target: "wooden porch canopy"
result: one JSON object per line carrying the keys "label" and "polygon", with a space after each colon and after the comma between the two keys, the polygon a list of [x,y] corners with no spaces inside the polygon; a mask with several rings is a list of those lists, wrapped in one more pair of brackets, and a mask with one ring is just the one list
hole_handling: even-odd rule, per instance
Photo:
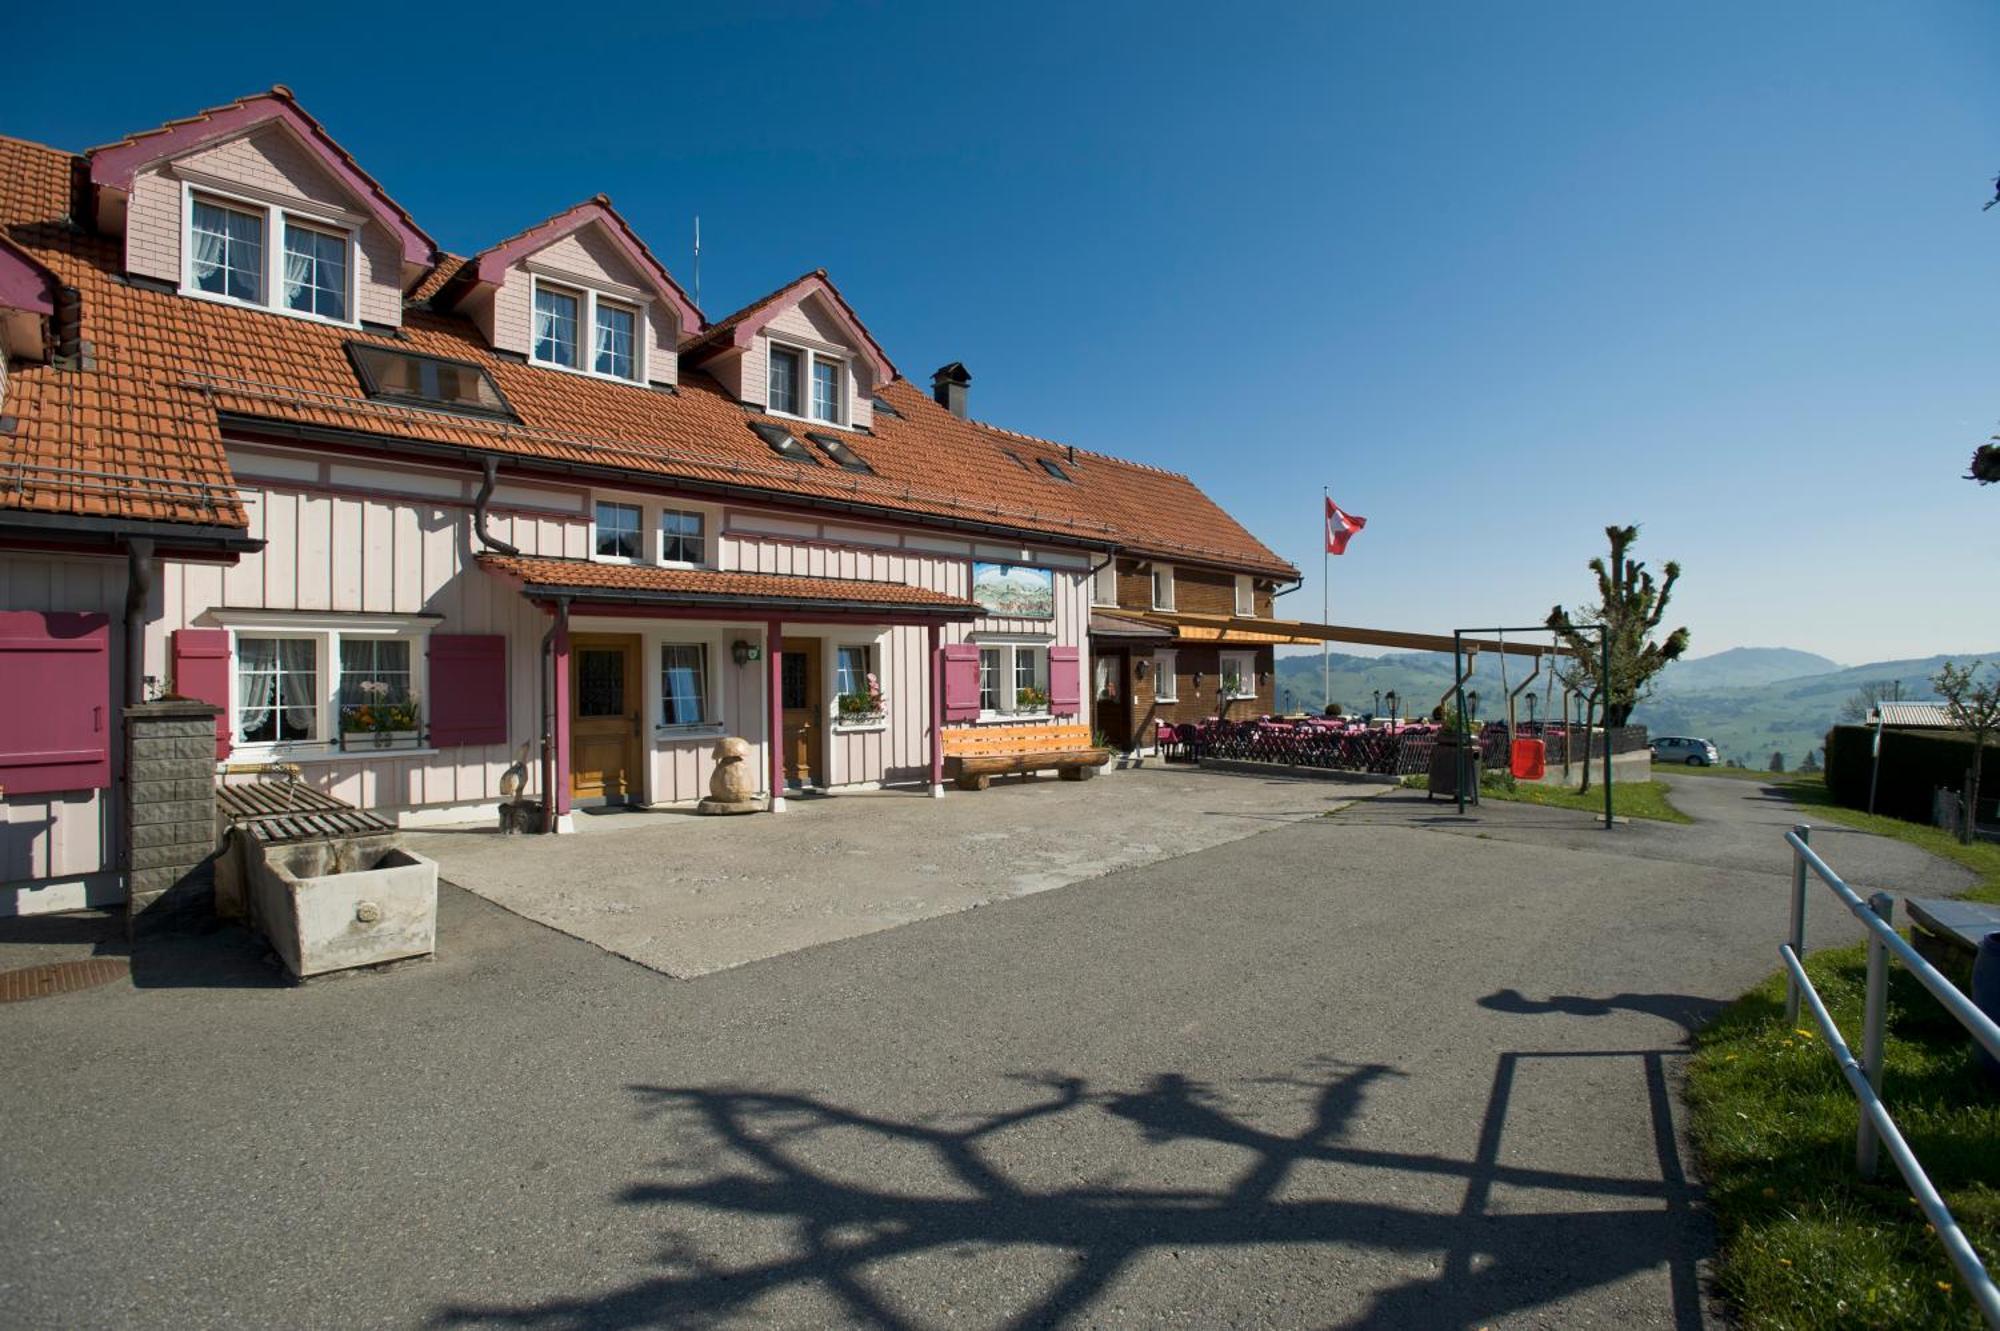
{"label": "wooden porch canopy", "polygon": [[[1325,641],[1449,653],[1454,650],[1454,638],[1448,634],[1434,634],[1233,615],[1219,615],[1166,611],[1133,612],[1132,616],[1174,630],[1182,640],[1235,645],[1317,645]],[[1547,644],[1465,637],[1458,645],[1469,654],[1496,652],[1533,658],[1563,654]]]}

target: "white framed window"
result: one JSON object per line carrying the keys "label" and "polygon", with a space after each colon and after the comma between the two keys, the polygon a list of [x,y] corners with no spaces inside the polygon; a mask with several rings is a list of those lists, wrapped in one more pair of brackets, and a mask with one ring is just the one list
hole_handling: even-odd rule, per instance
{"label": "white framed window", "polygon": [[1177,652],[1171,650],[1161,650],[1154,653],[1154,697],[1157,702],[1178,702]]}
{"label": "white framed window", "polygon": [[870,678],[874,674],[872,645],[843,645],[836,648],[835,689],[837,695],[848,695],[867,692]]}
{"label": "white framed window", "polygon": [[982,714],[995,717],[1013,715],[1044,715],[1048,711],[1049,668],[1048,645],[1041,643],[983,644],[980,649],[980,705]]}
{"label": "white framed window", "polygon": [[1256,656],[1251,652],[1222,652],[1220,660],[1219,696],[1225,699],[1251,699],[1257,697]]}
{"label": "white framed window", "polygon": [[1253,578],[1246,574],[1236,574],[1235,579],[1235,613],[1240,616],[1255,616],[1255,591]]}
{"label": "white framed window", "polygon": [[538,280],[534,287],[532,359],[545,364],[574,369],[580,367],[578,330],[580,326],[582,299],[579,293],[543,284]]}
{"label": "white framed window", "polygon": [[308,313],[340,323],[348,319],[349,255],[347,238],[317,226],[307,226],[287,217],[285,224],[285,245],[283,297],[288,308],[296,312]]}
{"label": "white framed window", "polygon": [[637,504],[600,500],[595,503],[593,531],[593,548],[597,558],[638,561],[644,556],[643,508]]}
{"label": "white framed window", "polygon": [[663,509],[660,514],[661,558],[662,563],[701,566],[706,563],[705,514],[699,511],[672,509]]}
{"label": "white framed window", "polygon": [[844,388],[845,366],[837,359],[816,353],[812,359],[812,393],[811,414],[813,419],[837,425],[843,424]]}
{"label": "white framed window", "polygon": [[349,326],[355,325],[357,232],[354,228],[275,205],[188,186],[184,195],[183,293]]}
{"label": "white framed window", "polygon": [[802,353],[795,349],[772,343],[769,349],[766,406],[772,412],[795,416],[800,415],[800,386]]}
{"label": "white framed window", "polygon": [[256,305],[263,302],[264,278],[265,213],[229,206],[207,197],[194,197],[190,210],[191,280],[197,290]]}
{"label": "white framed window", "polygon": [[669,642],[661,644],[661,725],[668,726],[705,726],[716,713],[709,696],[708,644],[701,642]]}
{"label": "white framed window", "polygon": [[536,364],[624,382],[643,382],[646,370],[646,314],[642,305],[583,286],[533,276],[530,360]]}
{"label": "white framed window", "polygon": [[1175,608],[1175,576],[1173,566],[1154,562],[1151,569],[1152,608],[1159,610],[1171,610]]}
{"label": "white framed window", "polygon": [[335,620],[294,626],[289,616],[272,611],[231,629],[232,673],[230,707],[233,743],[245,754],[309,758],[336,755],[358,735],[368,737],[366,746],[408,751],[423,743],[426,624],[408,618],[390,624]]}
{"label": "white framed window", "polygon": [[312,635],[258,633],[237,635],[234,653],[235,675],[232,735],[242,745],[312,744],[326,739],[323,699],[322,636]]}
{"label": "white framed window", "polygon": [[1092,586],[1092,605],[1114,607],[1118,605],[1118,595],[1116,562],[1113,558],[1095,571]]}
{"label": "white framed window", "polygon": [[600,298],[595,302],[594,327],[594,369],[601,375],[628,380],[637,379],[638,311]]}

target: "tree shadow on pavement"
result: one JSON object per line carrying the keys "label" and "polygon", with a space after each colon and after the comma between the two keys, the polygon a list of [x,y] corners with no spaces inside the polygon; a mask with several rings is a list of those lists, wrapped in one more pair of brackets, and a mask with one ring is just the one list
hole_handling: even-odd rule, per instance
{"label": "tree shadow on pavement", "polygon": [[1624,992],[1601,998],[1578,995],[1553,995],[1545,999],[1531,1000],[1514,988],[1505,988],[1477,1000],[1478,1006],[1492,1011],[1515,1015],[1560,1015],[1594,1017],[1625,1011],[1651,1015],[1676,1024],[1691,1036],[1726,1005],[1710,999],[1688,994]]}
{"label": "tree shadow on pavement", "polygon": [[[1472,1326],[1668,1266],[1673,1326],[1702,1325],[1694,1262],[1708,1246],[1676,1150],[1660,1050],[1500,1054],[1475,1158],[1374,1148],[1349,1139],[1370,1087],[1402,1073],[1380,1064],[1317,1063],[1309,1076],[1266,1078],[1253,1085],[1297,1087],[1309,1109],[1296,1132],[1271,1131],[1215,1087],[1179,1073],[1159,1073],[1138,1089],[1093,1091],[1079,1076],[1027,1076],[1028,1103],[953,1119],[883,1115],[810,1094],[737,1087],[632,1086],[645,1114],[664,1126],[677,1149],[657,1178],[631,1186],[620,1199],[632,1207],[659,1208],[670,1229],[653,1271],[610,1291],[511,1307],[462,1304],[438,1310],[432,1323],[572,1328],[772,1322],[768,1298],[804,1293],[822,1317],[899,1330],[961,1319],[970,1305],[1004,1328],[1064,1326],[1118,1314],[1099,1301],[1141,1259],[1247,1247],[1362,1253],[1371,1269],[1391,1262],[1427,1271],[1367,1294],[1353,1326]],[[1502,1127],[1522,1059],[1631,1058],[1644,1062],[1658,1176],[1624,1177],[1502,1163]],[[1234,1148],[1242,1162],[1207,1185],[1148,1185],[1126,1177],[1052,1180],[1031,1135],[1054,1127],[1066,1134],[1136,1133],[1139,1150],[1177,1151],[1182,1174],[1189,1145]],[[1036,1254],[1005,1273],[1017,1307],[1004,1313],[964,1292],[965,1267],[943,1269],[947,1258],[975,1256],[983,1273],[1005,1262],[1008,1251]],[[1457,1210],[1405,1200],[1458,1182],[1465,1188]],[[934,1301],[920,1308],[901,1296],[918,1279]],[[1240,1297],[1261,1302],[1269,1290],[1246,1286]],[[922,1161],[921,1182],[907,1177],[913,1153]],[[1510,1190],[1498,1211],[1489,1205],[1496,1186]],[[1340,1166],[1302,1177],[1301,1166]]]}

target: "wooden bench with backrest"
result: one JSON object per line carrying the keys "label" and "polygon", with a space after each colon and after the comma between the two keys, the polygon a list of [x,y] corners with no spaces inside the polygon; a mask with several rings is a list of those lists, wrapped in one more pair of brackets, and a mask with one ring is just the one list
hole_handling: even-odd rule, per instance
{"label": "wooden bench with backrest", "polygon": [[942,738],[947,770],[960,790],[984,790],[994,775],[1022,774],[1055,769],[1063,780],[1083,780],[1094,776],[1110,755],[1109,750],[1092,746],[1087,725],[995,725],[946,729]]}

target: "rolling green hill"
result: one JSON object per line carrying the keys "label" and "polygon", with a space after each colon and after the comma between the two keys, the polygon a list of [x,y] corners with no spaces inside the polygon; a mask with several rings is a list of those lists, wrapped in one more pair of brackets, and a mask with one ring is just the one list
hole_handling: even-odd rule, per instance
{"label": "rolling green hill", "polygon": [[[1726,759],[1762,769],[1772,752],[1783,753],[1788,768],[1819,748],[1844,703],[1870,681],[1898,681],[1906,700],[1934,698],[1929,679],[1945,659],[2000,661],[2000,652],[1888,661],[1843,668],[1821,656],[1779,648],[1744,648],[1675,663],[1664,672],[1658,693],[1637,710],[1634,720],[1657,734],[1695,735],[1713,741]],[[1332,655],[1332,697],[1350,711],[1372,711],[1376,690],[1399,692],[1403,714],[1428,713],[1452,684],[1451,656],[1433,653],[1399,653],[1372,659],[1336,653]],[[1315,653],[1279,657],[1277,665],[1280,702],[1315,712],[1322,707],[1320,657]],[[1469,685],[1481,691],[1481,717],[1497,716],[1501,694],[1497,657],[1480,661]],[[1509,660],[1510,683],[1519,684],[1530,665]],[[1541,695],[1546,675],[1533,687]]]}

